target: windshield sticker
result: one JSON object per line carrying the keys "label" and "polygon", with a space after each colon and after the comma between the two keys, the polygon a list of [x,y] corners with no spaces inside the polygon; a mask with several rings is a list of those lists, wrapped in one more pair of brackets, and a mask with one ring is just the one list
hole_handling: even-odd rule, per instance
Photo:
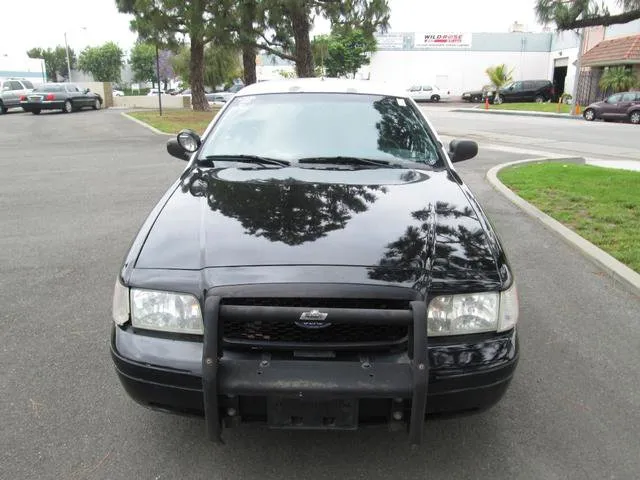
{"label": "windshield sticker", "polygon": [[396,98],[398,105],[405,107],[406,105],[406,103],[404,99],[402,98]]}

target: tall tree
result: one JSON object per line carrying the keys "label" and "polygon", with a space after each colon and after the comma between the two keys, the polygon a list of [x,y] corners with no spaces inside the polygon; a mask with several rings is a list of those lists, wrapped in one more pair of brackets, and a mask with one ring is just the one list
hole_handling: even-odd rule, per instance
{"label": "tall tree", "polygon": [[376,47],[376,43],[375,38],[371,35],[367,35],[362,29],[350,29],[333,33],[327,37],[321,37],[314,39],[314,57],[319,54],[323,57],[319,60],[324,63],[327,75],[331,77],[347,76],[350,75],[354,77],[358,70],[364,65],[369,64],[370,60],[369,53],[375,51]]}
{"label": "tall tree", "polygon": [[[205,49],[205,66],[203,82],[205,86],[213,89],[219,85],[229,83],[239,76],[240,70],[239,52],[234,48],[209,44]],[[190,55],[188,47],[183,47],[173,59],[173,67],[175,71],[182,79],[185,83],[190,83],[191,77],[191,70],[189,66]]]}
{"label": "tall tree", "polygon": [[81,53],[78,62],[78,66],[82,71],[90,73],[96,81],[103,82],[116,82],[120,80],[121,76],[121,69],[123,65],[123,51],[113,42],[108,42],[98,47],[87,47]]}
{"label": "tall tree", "polygon": [[555,23],[559,30],[573,30],[593,26],[607,26],[615,24],[623,24],[640,18],[640,0],[615,0],[622,12],[615,14],[611,14],[606,4],[593,0],[537,0],[535,10],[539,21],[544,24]]}
{"label": "tall tree", "polygon": [[155,81],[156,77],[155,52],[155,47],[147,43],[139,42],[132,48],[129,61],[134,77],[134,81],[141,82]]}
{"label": "tall tree", "polygon": [[[46,73],[48,80],[54,82],[58,81],[58,77],[68,78],[69,74],[66,59],[66,51],[64,46],[57,46],[55,49],[33,48],[27,51],[27,55],[31,58],[42,58],[45,62]],[[69,48],[69,56],[72,69],[76,67],[76,56],[73,49]]]}
{"label": "tall tree", "polygon": [[205,96],[204,83],[204,62],[205,46],[215,39],[218,32],[219,27],[215,13],[218,9],[218,3],[210,0],[115,0],[119,11],[123,13],[133,14],[134,18],[131,23],[131,27],[141,37],[166,46],[177,46],[179,42],[179,37],[189,36],[189,77],[192,94],[192,103],[194,110],[209,111],[209,106]]}
{"label": "tall tree", "polygon": [[347,30],[357,28],[372,36],[375,31],[385,31],[389,25],[390,11],[387,0],[348,0],[344,1],[330,0],[261,0],[260,5],[266,27],[269,34],[261,33],[256,47],[283,58],[295,61],[297,77],[314,76],[314,67],[313,52],[310,39],[310,30],[316,16],[321,16],[330,20],[334,26]]}

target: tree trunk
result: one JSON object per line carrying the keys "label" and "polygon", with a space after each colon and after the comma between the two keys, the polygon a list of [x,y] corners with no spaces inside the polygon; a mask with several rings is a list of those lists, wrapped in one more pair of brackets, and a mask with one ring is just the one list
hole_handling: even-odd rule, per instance
{"label": "tree trunk", "polygon": [[256,54],[254,28],[254,22],[256,15],[256,0],[244,0],[241,12],[241,37],[243,65],[243,77],[245,85],[249,85],[257,82],[256,65]]}
{"label": "tree trunk", "polygon": [[257,82],[256,63],[256,51],[253,45],[244,45],[242,49],[243,65],[244,75],[244,81],[245,85],[249,85]]}
{"label": "tree trunk", "polygon": [[314,70],[310,38],[310,25],[306,1],[301,1],[291,8],[291,19],[294,36],[295,46],[296,68],[296,73],[299,78],[310,77],[315,77]]}
{"label": "tree trunk", "polygon": [[205,96],[204,83],[204,44],[201,40],[191,39],[190,50],[190,67],[191,99],[194,112],[195,111],[209,111],[210,109]]}

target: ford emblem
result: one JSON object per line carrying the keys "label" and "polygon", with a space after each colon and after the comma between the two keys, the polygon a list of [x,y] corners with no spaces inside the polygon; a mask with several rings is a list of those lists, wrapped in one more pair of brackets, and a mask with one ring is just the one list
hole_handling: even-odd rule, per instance
{"label": "ford emblem", "polygon": [[321,312],[317,310],[310,310],[312,311],[303,312],[300,317],[298,321],[295,322],[296,325],[303,328],[312,329],[320,329],[325,328],[331,325],[331,323],[325,321],[328,315],[327,313]]}

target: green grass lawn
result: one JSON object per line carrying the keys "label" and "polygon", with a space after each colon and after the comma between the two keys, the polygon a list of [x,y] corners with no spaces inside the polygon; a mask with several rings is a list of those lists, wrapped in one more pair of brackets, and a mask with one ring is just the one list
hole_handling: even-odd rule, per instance
{"label": "green grass lawn", "polygon": [[[558,113],[558,103],[537,103],[533,102],[531,103],[505,103],[498,105],[490,105],[488,109],[501,110],[507,110],[528,111],[541,112]],[[560,113],[570,113],[571,105],[564,104],[560,104]]]}
{"label": "green grass lawn", "polygon": [[523,198],[579,234],[637,272],[640,272],[640,172],[603,168],[587,165],[565,164],[557,162],[517,166],[501,171],[498,176],[502,182]]}
{"label": "green grass lawn", "polygon": [[164,110],[161,117],[158,110],[149,110],[129,112],[129,115],[150,125],[166,133],[177,133],[182,129],[187,128],[192,129],[201,135],[219,110],[220,109],[213,109],[209,112],[200,112],[189,110],[172,109]]}

